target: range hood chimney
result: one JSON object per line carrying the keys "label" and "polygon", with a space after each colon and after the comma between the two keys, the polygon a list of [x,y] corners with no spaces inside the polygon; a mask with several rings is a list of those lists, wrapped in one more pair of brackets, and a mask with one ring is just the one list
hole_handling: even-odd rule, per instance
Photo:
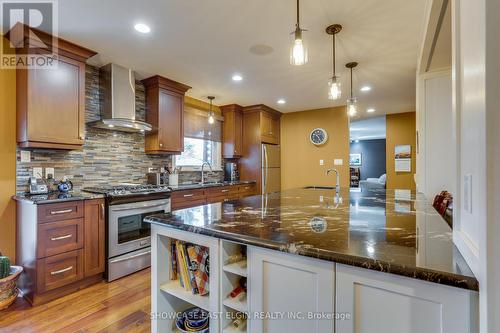
{"label": "range hood chimney", "polygon": [[102,95],[101,106],[101,120],[93,123],[93,127],[129,132],[146,132],[152,129],[151,125],[142,121],[136,120],[135,99],[135,79],[134,72],[130,69],[111,63],[100,68],[100,82]]}

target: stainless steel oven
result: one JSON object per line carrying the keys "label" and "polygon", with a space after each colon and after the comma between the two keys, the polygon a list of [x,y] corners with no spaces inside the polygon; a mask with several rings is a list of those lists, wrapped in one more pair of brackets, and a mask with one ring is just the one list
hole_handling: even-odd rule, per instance
{"label": "stainless steel oven", "polygon": [[115,204],[111,203],[108,206],[108,262],[107,273],[108,281],[111,281],[139,270],[150,266],[151,241],[150,232],[150,225],[142,220],[147,216],[157,213],[163,213],[170,212],[170,198],[163,198],[162,199],[134,202],[119,203]]}

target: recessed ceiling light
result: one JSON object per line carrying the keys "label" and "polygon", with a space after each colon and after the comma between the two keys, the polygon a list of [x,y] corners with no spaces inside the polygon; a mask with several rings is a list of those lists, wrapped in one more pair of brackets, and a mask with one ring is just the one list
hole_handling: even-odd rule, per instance
{"label": "recessed ceiling light", "polygon": [[134,25],[135,30],[136,30],[141,33],[149,33],[151,30],[149,26],[145,24],[141,23],[138,23]]}
{"label": "recessed ceiling light", "polygon": [[239,74],[235,74],[232,76],[232,80],[235,81],[242,81],[243,79],[243,77]]}
{"label": "recessed ceiling light", "polygon": [[374,108],[371,108],[367,109],[368,114],[369,113],[372,113],[376,111]]}
{"label": "recessed ceiling light", "polygon": [[286,100],[282,98],[280,99],[278,99],[277,102],[279,104],[285,104],[286,102]]}
{"label": "recessed ceiling light", "polygon": [[372,88],[369,86],[363,86],[360,90],[364,92],[367,92],[371,90]]}

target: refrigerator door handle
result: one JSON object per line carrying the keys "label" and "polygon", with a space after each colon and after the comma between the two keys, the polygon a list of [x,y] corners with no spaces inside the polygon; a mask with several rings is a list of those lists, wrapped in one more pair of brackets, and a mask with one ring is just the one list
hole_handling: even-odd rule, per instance
{"label": "refrigerator door handle", "polygon": [[263,184],[263,189],[262,193],[264,194],[267,193],[268,172],[268,160],[267,149],[266,145],[263,145],[264,163],[265,172],[263,176],[264,179]]}

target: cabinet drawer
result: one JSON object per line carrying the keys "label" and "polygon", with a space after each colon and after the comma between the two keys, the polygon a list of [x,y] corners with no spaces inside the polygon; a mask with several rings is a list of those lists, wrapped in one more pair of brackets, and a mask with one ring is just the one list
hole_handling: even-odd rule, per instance
{"label": "cabinet drawer", "polygon": [[171,202],[172,210],[174,210],[191,207],[206,204],[206,197],[205,190],[201,189],[192,189],[194,190],[189,190],[173,192],[171,198]]}
{"label": "cabinet drawer", "polygon": [[256,184],[247,184],[245,185],[240,185],[239,188],[239,197],[241,198],[243,197],[255,195],[256,188]]}
{"label": "cabinet drawer", "polygon": [[83,250],[76,250],[37,260],[37,290],[41,293],[55,289],[83,279]]}
{"label": "cabinet drawer", "polygon": [[41,223],[55,221],[74,219],[83,217],[84,213],[84,208],[83,201],[69,201],[71,202],[56,203],[54,204],[38,205],[38,222]]}
{"label": "cabinet drawer", "polygon": [[37,258],[41,258],[58,254],[82,248],[84,239],[83,218],[70,220],[60,221],[44,223],[39,225],[37,239]]}
{"label": "cabinet drawer", "polygon": [[208,195],[209,197],[226,196],[230,196],[238,193],[238,186],[225,186],[221,187],[217,187],[209,188],[208,191]]}
{"label": "cabinet drawer", "polygon": [[207,203],[226,202],[226,201],[235,200],[239,197],[237,193],[235,194],[222,195],[216,196],[212,196],[207,199]]}

